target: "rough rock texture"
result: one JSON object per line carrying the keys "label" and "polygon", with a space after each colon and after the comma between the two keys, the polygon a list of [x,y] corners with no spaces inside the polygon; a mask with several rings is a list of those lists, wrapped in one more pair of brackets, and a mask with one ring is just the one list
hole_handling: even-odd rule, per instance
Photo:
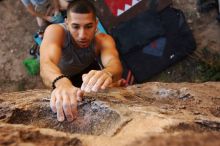
{"label": "rough rock texture", "polygon": [[[23,66],[22,62],[25,58],[29,57],[29,50],[33,44],[33,34],[37,31],[37,27],[35,18],[30,15],[25,9],[20,0],[0,0],[0,21],[1,19],[0,28],[0,83],[0,92],[25,90],[26,89],[44,88],[44,87],[39,76],[28,76]],[[212,63],[212,58],[206,54],[204,55],[201,54],[201,49],[206,48],[215,54],[219,54],[220,44],[220,32],[219,25],[215,19],[217,15],[216,9],[207,13],[202,14],[197,12],[196,5],[196,0],[173,0],[174,4],[174,7],[179,8],[183,10],[190,25],[193,31],[198,47],[195,54],[193,54],[187,62],[182,66],[182,70],[175,66],[172,71],[167,71],[166,77],[169,82],[180,82],[184,81],[193,82],[198,82],[198,74],[197,72],[198,64],[194,63],[195,58],[204,60]],[[160,81],[162,80],[157,78],[152,81]],[[187,71],[190,70],[191,72]]]}
{"label": "rough rock texture", "polygon": [[186,145],[189,146],[199,145],[220,146],[220,97],[219,93],[220,89],[220,83],[209,82],[201,84],[185,83],[164,83],[152,82],[145,84],[116,89],[114,88],[97,93],[90,93],[85,95],[84,99],[78,106],[78,117],[75,121],[71,122],[66,121],[61,123],[56,120],[56,115],[52,113],[49,107],[49,101],[50,91],[46,90],[31,90],[24,92],[5,93],[0,95],[0,145],[72,145],[76,146],[80,145],[91,146],[134,146],[158,146]]}

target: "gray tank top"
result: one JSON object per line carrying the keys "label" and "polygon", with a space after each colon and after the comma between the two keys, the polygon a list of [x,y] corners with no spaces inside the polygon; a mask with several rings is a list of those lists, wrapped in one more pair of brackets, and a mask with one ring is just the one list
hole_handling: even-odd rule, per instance
{"label": "gray tank top", "polygon": [[64,28],[65,32],[64,45],[62,49],[62,55],[60,61],[58,65],[60,68],[63,74],[71,76],[81,72],[83,70],[91,64],[94,60],[96,56],[95,54],[94,41],[93,41],[89,47],[90,48],[76,48],[74,45],[74,41],[70,33],[67,28],[66,24],[65,23],[59,24]]}

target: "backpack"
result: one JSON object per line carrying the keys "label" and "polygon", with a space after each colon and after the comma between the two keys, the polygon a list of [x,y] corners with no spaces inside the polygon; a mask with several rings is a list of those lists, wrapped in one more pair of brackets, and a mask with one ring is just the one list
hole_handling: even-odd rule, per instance
{"label": "backpack", "polygon": [[171,65],[181,60],[196,49],[196,45],[195,40],[189,27],[182,11],[171,7],[172,0],[145,0],[135,1],[138,3],[133,3],[133,1],[104,0],[102,1],[94,1],[95,6],[100,11],[97,11],[98,17],[106,32],[113,36],[118,50],[123,67],[123,78],[127,80],[127,84],[142,83],[146,81],[154,75],[160,72]]}
{"label": "backpack", "polygon": [[[153,18],[157,20],[153,20],[156,25],[154,25],[161,29],[156,29],[150,24],[145,23],[144,27],[140,29],[138,28],[134,30],[130,30],[131,35],[126,35],[127,39],[131,41],[133,37],[137,40],[139,39],[142,41],[132,42],[132,45],[128,48],[124,49],[121,44],[131,43],[122,38],[120,31],[126,29],[116,29],[117,33],[112,33],[113,37],[114,37],[117,44],[117,47],[119,51],[121,59],[123,63],[124,70],[128,72],[123,72],[123,77],[126,78],[131,71],[134,76],[135,83],[142,83],[146,81],[151,77],[156,74],[160,72],[171,65],[179,61],[191,53],[196,49],[196,44],[192,32],[189,27],[187,23],[184,15],[182,11],[171,7],[164,8],[164,10],[157,14],[158,16]],[[144,38],[138,34],[146,31],[145,28],[154,30],[157,35],[151,38],[152,34],[147,34],[146,32],[146,37]],[[121,24],[125,27],[130,28],[130,23],[133,21],[127,21],[127,25]],[[138,23],[142,23],[142,21],[146,21],[145,17],[143,20],[139,19]],[[148,11],[147,11],[144,13],[153,13]],[[137,19],[136,17],[131,19]],[[163,30],[162,32],[161,27]]]}

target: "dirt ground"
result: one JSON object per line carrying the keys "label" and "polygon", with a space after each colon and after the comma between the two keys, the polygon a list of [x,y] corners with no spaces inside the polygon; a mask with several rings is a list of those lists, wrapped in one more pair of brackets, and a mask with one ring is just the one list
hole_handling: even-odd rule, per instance
{"label": "dirt ground", "polygon": [[[29,14],[27,12],[24,7],[19,0],[16,1],[12,0],[2,0],[0,3],[0,16],[1,20],[0,27],[0,42],[1,40],[0,49],[0,92],[21,91],[28,89],[44,88],[41,80],[39,76],[31,76],[27,74],[22,63],[25,58],[29,57],[29,50],[33,43],[33,35],[36,31],[37,27],[35,19]],[[220,30],[219,25],[215,19],[217,15],[216,10],[213,10],[207,13],[203,14],[198,13],[196,7],[196,0],[188,0],[182,1],[178,0],[174,0],[174,6],[183,10],[192,29],[196,39],[198,47],[194,54],[187,58],[183,61],[169,68],[162,73],[152,78],[150,81],[178,82],[182,82],[186,81],[191,82],[200,82],[204,81],[201,72],[201,68],[200,61],[203,60],[209,64],[213,64],[212,57],[201,52],[202,49],[206,48],[214,54],[219,54],[220,44]],[[209,77],[206,81],[210,79]]]}
{"label": "dirt ground", "polygon": [[1,15],[0,17],[1,21],[0,26],[0,43],[1,41],[0,48],[1,52],[0,53],[0,91],[16,91],[20,90],[38,88],[42,87],[40,78],[37,76],[29,76],[26,72],[22,62],[26,57],[29,57],[29,50],[34,42],[32,37],[37,29],[36,21],[33,17],[29,15],[22,4],[20,0],[4,0],[0,2],[0,11]]}

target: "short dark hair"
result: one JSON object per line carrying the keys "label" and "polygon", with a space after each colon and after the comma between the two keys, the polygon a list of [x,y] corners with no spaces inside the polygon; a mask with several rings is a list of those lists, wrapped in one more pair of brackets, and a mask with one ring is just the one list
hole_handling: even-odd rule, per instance
{"label": "short dark hair", "polygon": [[95,7],[92,2],[91,2],[88,0],[73,0],[73,1],[69,3],[67,10],[67,17],[70,13],[71,12],[72,12],[84,14],[89,13],[93,13],[95,19],[96,17],[96,11]]}

